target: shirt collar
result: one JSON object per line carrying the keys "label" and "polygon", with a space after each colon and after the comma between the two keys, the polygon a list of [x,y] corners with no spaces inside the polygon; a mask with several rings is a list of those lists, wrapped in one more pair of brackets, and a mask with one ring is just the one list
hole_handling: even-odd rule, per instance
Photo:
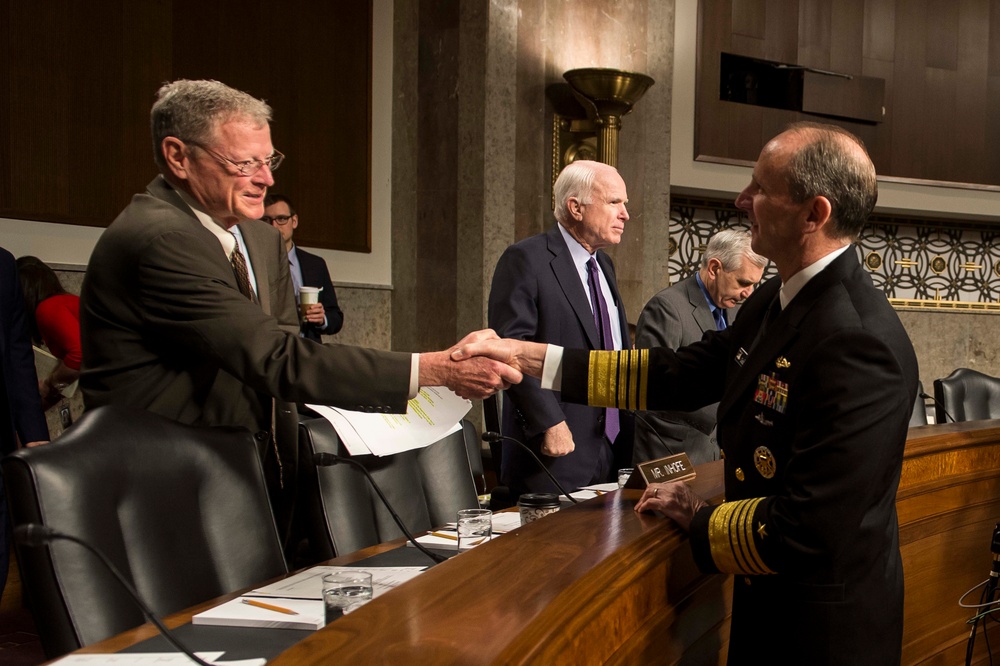
{"label": "shirt collar", "polygon": [[700,276],[700,271],[695,273],[696,281],[713,314],[718,310],[724,309],[715,304]]}
{"label": "shirt collar", "polygon": [[831,252],[793,275],[787,282],[782,284],[779,293],[782,309],[784,309],[809,281],[817,275],[854,244],[848,244]]}
{"label": "shirt collar", "polygon": [[586,249],[571,235],[561,223],[556,224],[566,244],[571,256],[574,265],[581,275],[583,280],[587,281],[587,272],[586,265],[589,259],[596,256],[596,251],[594,254],[588,253]]}
{"label": "shirt collar", "polygon": [[189,207],[203,226],[215,235],[221,244],[228,259],[232,254],[236,246],[236,240],[232,233],[202,209],[190,195],[180,188],[174,188],[174,190]]}

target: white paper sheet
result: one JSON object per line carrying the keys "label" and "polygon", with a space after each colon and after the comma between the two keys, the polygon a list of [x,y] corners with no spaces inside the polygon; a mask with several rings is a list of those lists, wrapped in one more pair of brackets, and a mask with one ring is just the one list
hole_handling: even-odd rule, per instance
{"label": "white paper sheet", "polygon": [[351,455],[373,454],[377,456],[385,456],[430,445],[460,428],[459,422],[471,408],[471,402],[461,398],[445,387],[422,387],[415,398],[409,400],[406,414],[390,414],[357,412],[319,405],[307,405],[331,423]]}
{"label": "white paper sheet", "polygon": [[291,599],[322,599],[322,588],[321,577],[325,574],[340,571],[355,571],[362,570],[372,573],[373,599],[391,589],[413,578],[426,569],[426,567],[363,567],[317,566],[278,582],[252,591],[243,596],[250,597],[267,597]]}
{"label": "white paper sheet", "polygon": [[[457,548],[457,539],[456,522],[447,524],[443,527],[415,539],[425,547],[447,550],[453,550]],[[516,511],[507,511],[493,514],[492,519],[492,527],[493,539],[497,537],[520,527],[520,513]],[[413,547],[413,543],[407,542],[406,546]],[[480,544],[476,543],[472,547]]]}
{"label": "white paper sheet", "polygon": [[192,624],[203,625],[285,629],[316,630],[326,625],[324,606],[322,600],[304,599],[269,599],[271,604],[294,611],[296,616],[243,603],[243,596],[229,601],[197,614],[192,617]]}

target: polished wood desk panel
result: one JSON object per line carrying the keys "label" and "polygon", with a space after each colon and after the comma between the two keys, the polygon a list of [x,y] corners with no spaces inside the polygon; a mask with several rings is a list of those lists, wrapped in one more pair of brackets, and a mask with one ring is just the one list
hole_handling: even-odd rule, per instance
{"label": "polished wood desk panel", "polygon": [[[970,626],[965,623],[975,612],[958,606],[959,596],[988,577],[992,562],[990,549],[993,530],[1000,517],[1000,420],[918,426],[909,431],[897,502],[905,582],[903,664],[963,664]],[[989,662],[981,627],[976,642],[975,663]],[[990,622],[990,644],[1000,647],[1000,630],[996,622]],[[965,601],[978,604],[978,590]]]}
{"label": "polished wood desk panel", "polygon": [[[632,510],[640,491],[613,492],[560,511],[441,564],[307,638],[278,657],[272,664],[328,664],[332,655],[341,663],[389,664],[602,663],[629,660],[643,655],[658,663],[667,663],[670,656],[697,649],[710,658],[698,663],[715,663],[720,652],[717,637],[728,614],[724,577],[702,575],[694,565],[684,537],[671,521],[658,516],[637,514]],[[696,485],[707,496],[721,498],[721,466],[700,467]]]}
{"label": "polished wood desk panel", "polygon": [[[439,565],[307,638],[275,659],[274,664],[327,664],[333,656],[341,663],[521,664],[674,663],[716,664],[725,662],[732,586],[731,576],[699,574],[684,537],[667,518],[633,513],[638,490],[605,495],[560,512]],[[958,596],[986,578],[991,566],[990,542],[995,522],[1000,518],[1000,421],[913,427],[909,433],[897,502],[906,587],[903,664],[962,664],[972,611],[958,607]],[[149,624],[81,651],[111,653],[156,634]],[[700,466],[695,484],[700,493],[721,500],[721,462]],[[396,541],[332,561],[344,564],[399,545]],[[169,626],[177,626],[219,599],[170,617]],[[975,663],[986,662],[985,641],[979,636]],[[991,644],[1000,646],[1000,630],[990,630]]]}

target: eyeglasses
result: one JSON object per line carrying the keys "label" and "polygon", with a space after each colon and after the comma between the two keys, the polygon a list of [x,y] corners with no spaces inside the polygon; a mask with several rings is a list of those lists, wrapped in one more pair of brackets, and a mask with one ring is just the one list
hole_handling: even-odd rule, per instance
{"label": "eyeglasses", "polygon": [[269,216],[265,216],[261,217],[260,220],[267,223],[275,223],[282,226],[288,223],[295,215],[289,215]]}
{"label": "eyeglasses", "polygon": [[272,173],[277,170],[283,161],[285,157],[280,151],[274,150],[271,156],[264,160],[247,160],[238,162],[225,157],[219,154],[200,143],[192,141],[185,142],[197,146],[217,159],[222,162],[227,163],[235,167],[241,176],[251,176],[257,174],[266,164]]}

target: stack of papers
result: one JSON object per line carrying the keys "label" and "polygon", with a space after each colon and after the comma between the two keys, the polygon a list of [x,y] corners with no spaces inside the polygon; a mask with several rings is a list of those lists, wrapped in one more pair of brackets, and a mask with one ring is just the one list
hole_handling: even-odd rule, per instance
{"label": "stack of papers", "polygon": [[386,456],[408,450],[426,447],[461,428],[460,420],[471,410],[471,402],[458,396],[445,387],[422,387],[415,398],[409,400],[406,414],[365,413],[312,404],[307,405],[328,421],[336,430],[341,441],[352,456],[367,454]]}
{"label": "stack of papers", "polygon": [[270,585],[256,589],[240,597],[193,616],[192,624],[224,626],[301,629],[319,629],[325,625],[322,595],[322,575],[344,570],[351,571],[364,570],[372,573],[373,599],[424,571],[427,567],[360,567],[317,566]]}
{"label": "stack of papers", "polygon": [[248,597],[240,597],[193,616],[192,624],[205,625],[283,629],[317,630],[325,625],[325,613],[323,600],[281,599],[266,605],[272,608],[249,604],[256,599]]}
{"label": "stack of papers", "polygon": [[[619,489],[616,482],[609,482],[611,483],[596,484],[583,487],[576,491],[569,494],[574,498],[581,501],[585,500],[614,491]],[[564,495],[559,496],[560,501],[571,501]]]}
{"label": "stack of papers", "polygon": [[[415,539],[423,546],[448,550],[453,550],[457,548],[457,536],[456,523],[449,523],[443,527]],[[520,527],[520,512],[505,512],[492,514],[492,531],[493,537],[507,533]],[[413,543],[407,542],[407,546],[413,547]],[[474,543],[469,547],[474,547],[480,543]]]}

